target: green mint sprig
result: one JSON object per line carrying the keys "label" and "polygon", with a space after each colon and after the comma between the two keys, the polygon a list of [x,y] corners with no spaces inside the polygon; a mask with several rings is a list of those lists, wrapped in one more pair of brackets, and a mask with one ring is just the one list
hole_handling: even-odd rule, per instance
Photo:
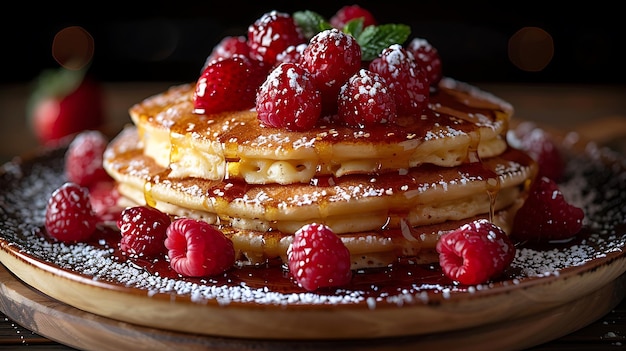
{"label": "green mint sprig", "polygon": [[374,26],[374,25],[364,28],[362,33],[356,38],[361,47],[363,61],[369,61],[375,58],[386,48],[393,44],[402,44],[406,41],[410,34],[410,27],[403,24],[384,24],[382,25]]}
{"label": "green mint sprig", "polygon": [[[402,24],[393,24],[371,25],[363,28],[363,18],[358,18],[350,21],[342,28],[342,31],[353,36],[357,41],[361,47],[363,61],[370,61],[374,59],[386,48],[393,44],[402,44],[407,40],[410,35],[411,31],[409,26]],[[313,11],[307,10],[303,11],[297,11],[292,15],[296,23],[301,29],[306,38],[311,38],[319,32],[332,28],[331,24],[321,15]]]}

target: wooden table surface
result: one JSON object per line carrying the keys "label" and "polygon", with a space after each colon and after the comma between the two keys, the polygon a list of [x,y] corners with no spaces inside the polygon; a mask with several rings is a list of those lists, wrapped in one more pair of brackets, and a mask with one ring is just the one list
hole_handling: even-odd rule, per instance
{"label": "wooden table surface", "polygon": [[[578,132],[582,137],[591,139],[626,154],[626,86],[543,85],[491,84],[477,83],[478,86],[512,103],[516,111],[514,119],[534,121],[561,130]],[[26,84],[0,85],[0,163],[10,161],[13,157],[31,152],[39,146],[31,130],[25,115],[26,102],[30,93],[30,86]],[[536,347],[531,350],[614,350],[626,348],[626,300],[622,300],[616,307],[594,323],[558,339]],[[107,113],[108,128],[114,132],[130,121],[127,111],[130,106],[144,98],[162,91],[175,83],[167,82],[139,82],[123,83],[103,83]],[[43,337],[27,329],[0,311],[0,349],[67,350],[71,348]],[[0,268],[5,273],[4,280],[8,279],[4,267]]]}

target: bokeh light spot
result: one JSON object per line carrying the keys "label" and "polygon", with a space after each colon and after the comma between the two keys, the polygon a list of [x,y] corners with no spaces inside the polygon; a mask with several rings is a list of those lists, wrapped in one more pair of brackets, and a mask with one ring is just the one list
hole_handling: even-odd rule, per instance
{"label": "bokeh light spot", "polygon": [[64,68],[74,70],[79,70],[89,64],[93,57],[94,53],[94,40],[90,33],[80,26],[71,26],[61,30],[55,35],[52,46],[52,55],[57,62]]}
{"label": "bokeh light spot", "polygon": [[508,53],[509,59],[515,66],[524,71],[535,72],[543,70],[550,62],[554,55],[554,43],[551,35],[541,28],[535,27],[524,27],[519,30],[509,39],[508,48]]}

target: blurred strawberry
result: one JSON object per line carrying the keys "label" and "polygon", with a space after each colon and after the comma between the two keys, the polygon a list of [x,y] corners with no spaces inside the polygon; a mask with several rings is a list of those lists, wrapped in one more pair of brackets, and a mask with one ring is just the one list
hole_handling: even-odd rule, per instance
{"label": "blurred strawberry", "polygon": [[40,142],[45,145],[49,145],[66,136],[88,129],[99,129],[104,123],[103,95],[99,83],[86,75],[86,70],[70,70],[62,68],[57,70],[49,70],[42,72],[36,81],[35,86],[27,106],[27,112],[31,128]]}

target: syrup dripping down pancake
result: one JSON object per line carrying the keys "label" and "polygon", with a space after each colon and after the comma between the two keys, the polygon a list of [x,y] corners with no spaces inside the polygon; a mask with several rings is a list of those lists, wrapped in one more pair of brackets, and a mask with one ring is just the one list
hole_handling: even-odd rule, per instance
{"label": "syrup dripping down pancake", "polygon": [[353,174],[367,174],[414,167],[424,164],[451,167],[466,163],[468,155],[475,154],[484,159],[499,155],[507,149],[505,136],[513,110],[510,104],[475,87],[444,77],[436,91],[431,94],[429,108],[420,116],[399,116],[396,125],[364,130],[344,127],[327,119],[320,121],[314,129],[302,133],[263,127],[257,120],[255,111],[241,111],[210,115],[193,114],[193,84],[174,86],[165,92],[146,99],[129,110],[134,125],[138,127],[140,138],[145,147],[145,153],[161,166],[171,168],[170,178],[196,177],[209,180],[242,179],[248,184],[291,183],[309,183],[313,178],[327,175],[337,177]]}
{"label": "syrup dripping down pancake", "polygon": [[444,167],[427,164],[400,171],[368,175],[359,174],[315,178],[311,184],[248,184],[239,179],[211,180],[193,177],[170,177],[170,169],[159,164],[151,157],[147,156],[137,128],[131,126],[122,131],[110,144],[105,154],[104,167],[119,183],[120,192],[133,204],[148,204],[176,216],[195,217],[217,225],[233,240],[236,248],[246,260],[256,264],[273,257],[284,257],[293,233],[305,223],[318,222],[328,224],[343,240],[353,256],[353,267],[386,265],[401,256],[411,256],[420,260],[433,261],[432,252],[435,244],[441,234],[477,217],[488,217],[493,210],[493,220],[507,231],[510,226],[513,216],[525,195],[528,182],[536,173],[536,164],[525,154],[509,147],[500,155],[477,162],[461,164],[455,167]]}

